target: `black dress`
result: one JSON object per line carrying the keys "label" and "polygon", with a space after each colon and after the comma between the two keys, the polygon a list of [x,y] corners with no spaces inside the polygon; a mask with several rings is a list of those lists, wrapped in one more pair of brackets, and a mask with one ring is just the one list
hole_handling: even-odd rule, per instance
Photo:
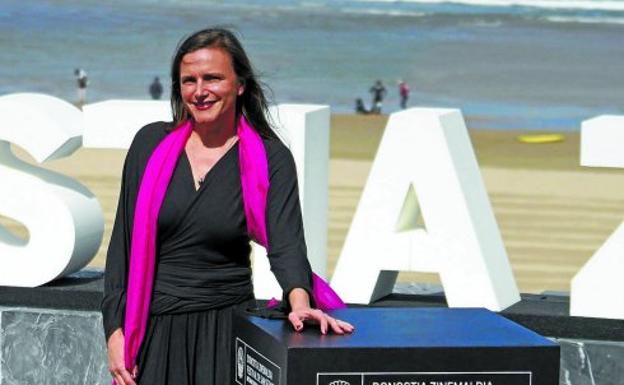
{"label": "black dress", "polygon": [[[179,158],[160,211],[158,226],[155,280],[147,330],[138,357],[138,384],[213,385],[231,384],[231,316],[234,310],[247,308],[254,302],[250,262],[250,248],[241,190],[238,148],[236,143],[209,171],[200,188],[196,190],[188,158],[184,151]],[[268,159],[270,184],[267,206],[267,232],[270,246],[268,255],[271,267],[286,296],[294,288],[302,288],[311,293],[311,270],[306,254],[294,161],[288,149],[277,139],[263,139]],[[137,133],[126,157],[118,208],[107,256],[104,294],[102,309],[106,339],[118,328],[123,327],[128,260],[135,203],[140,181],[150,155],[170,127],[170,123],[158,122],[144,127]]]}

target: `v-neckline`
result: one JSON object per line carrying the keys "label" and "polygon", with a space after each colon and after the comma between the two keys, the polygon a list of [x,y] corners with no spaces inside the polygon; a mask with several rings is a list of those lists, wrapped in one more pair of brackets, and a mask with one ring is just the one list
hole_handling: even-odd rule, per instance
{"label": "v-neckline", "polygon": [[224,159],[232,152],[234,148],[237,148],[239,144],[239,140],[237,140],[215,163],[204,175],[202,179],[203,181],[199,186],[199,188],[195,188],[195,181],[192,168],[188,154],[185,147],[183,150],[183,153],[186,160],[186,165],[190,176],[191,182],[192,190],[196,195],[206,185],[208,184],[209,177],[213,174],[213,170],[215,170]]}

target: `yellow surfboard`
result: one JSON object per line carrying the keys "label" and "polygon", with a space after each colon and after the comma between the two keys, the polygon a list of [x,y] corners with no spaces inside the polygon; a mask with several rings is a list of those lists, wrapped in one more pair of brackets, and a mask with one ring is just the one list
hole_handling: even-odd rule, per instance
{"label": "yellow surfboard", "polygon": [[534,144],[540,144],[561,142],[564,141],[565,137],[563,134],[523,134],[525,135],[520,135],[516,138],[519,142],[523,143]]}

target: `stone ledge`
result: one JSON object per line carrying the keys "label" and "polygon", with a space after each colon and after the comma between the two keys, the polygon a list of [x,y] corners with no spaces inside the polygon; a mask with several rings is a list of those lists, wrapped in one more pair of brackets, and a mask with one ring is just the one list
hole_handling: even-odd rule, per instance
{"label": "stone ledge", "polygon": [[[624,322],[620,320],[569,316],[569,297],[564,293],[551,293],[541,295],[523,294],[520,302],[499,313],[509,319],[533,330],[542,335],[557,338],[563,338],[604,341],[624,341]],[[92,311],[99,311],[103,290],[103,270],[86,269],[68,277],[54,281],[44,286],[35,288],[0,287],[0,306]],[[394,293],[369,305],[376,307],[447,307],[444,295],[439,286],[422,284],[396,284]]]}
{"label": "stone ledge", "polygon": [[54,281],[41,287],[31,288],[0,286],[0,306],[28,307],[71,310],[99,311],[102,298],[104,284],[103,279],[104,274],[102,270],[84,269],[79,272],[63,278]]}
{"label": "stone ledge", "polygon": [[[542,335],[557,338],[624,342],[624,321],[620,320],[583,317],[574,317],[569,315],[569,296],[548,294],[542,295],[522,294],[521,301],[499,313],[501,315],[530,329]],[[446,301],[443,293],[429,294],[425,295],[393,293],[375,302],[369,306],[398,307],[447,307]]]}

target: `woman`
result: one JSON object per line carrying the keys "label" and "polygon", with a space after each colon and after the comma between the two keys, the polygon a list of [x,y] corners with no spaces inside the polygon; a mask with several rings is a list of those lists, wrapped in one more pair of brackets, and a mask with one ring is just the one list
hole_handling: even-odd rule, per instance
{"label": "woman", "polygon": [[266,119],[267,103],[244,50],[234,35],[225,29],[206,29],[193,34],[179,45],[171,69],[173,123],[157,122],[144,127],[137,133],[126,158],[117,215],[107,257],[105,291],[102,307],[111,373],[118,385],[151,384],[208,384],[221,385],[230,383],[231,316],[233,311],[253,305],[249,239],[254,239],[267,247],[272,269],[284,291],[284,298],[289,310],[288,319],[296,331],[302,331],[305,320],[318,323],[323,334],[330,329],[339,334],[353,331],[352,326],[311,307],[312,275],[306,255],[294,162],[288,149],[277,139]]}

